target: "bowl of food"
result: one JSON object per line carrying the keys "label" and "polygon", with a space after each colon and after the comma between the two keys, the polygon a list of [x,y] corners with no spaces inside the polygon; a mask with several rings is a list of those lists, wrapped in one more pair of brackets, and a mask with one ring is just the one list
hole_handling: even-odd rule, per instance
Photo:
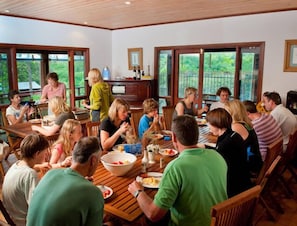
{"label": "bowl of food", "polygon": [[108,154],[104,155],[101,157],[101,161],[104,167],[115,176],[122,176],[129,172],[129,171],[134,165],[137,159],[135,155],[129,153],[121,152],[109,152]]}

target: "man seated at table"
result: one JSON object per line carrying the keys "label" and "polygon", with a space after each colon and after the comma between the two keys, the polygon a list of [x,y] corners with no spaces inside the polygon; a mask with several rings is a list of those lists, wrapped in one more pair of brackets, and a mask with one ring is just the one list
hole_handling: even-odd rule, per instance
{"label": "man seated at table", "polygon": [[16,90],[11,90],[8,95],[8,98],[11,103],[7,109],[6,110],[6,117],[10,125],[11,125],[27,121],[30,115],[34,113],[34,108],[29,105],[30,104],[25,104],[23,107],[21,104],[21,97],[19,96],[19,92]]}
{"label": "man seated at table", "polygon": [[74,148],[72,158],[72,164],[70,168],[53,169],[47,172],[34,191],[31,202],[29,206],[27,220],[27,225],[33,226],[58,225],[65,225],[78,226],[82,225],[87,226],[98,226],[102,225],[103,218],[104,200],[101,191],[87,179],[84,177],[91,177],[94,173],[98,165],[101,153],[99,142],[97,137],[82,137],[77,143]]}
{"label": "man seated at table", "polygon": [[150,220],[154,222],[161,220],[169,210],[171,215],[169,225],[210,225],[211,218],[210,213],[211,207],[216,204],[227,199],[226,186],[227,165],[222,156],[218,153],[209,149],[198,148],[197,144],[199,133],[198,126],[194,118],[187,115],[178,116],[173,120],[172,127],[172,140],[175,147],[180,153],[178,157],[170,162],[165,169],[158,191],[153,200],[145,193],[141,184],[135,181],[129,185],[128,190],[136,198],[141,209]]}

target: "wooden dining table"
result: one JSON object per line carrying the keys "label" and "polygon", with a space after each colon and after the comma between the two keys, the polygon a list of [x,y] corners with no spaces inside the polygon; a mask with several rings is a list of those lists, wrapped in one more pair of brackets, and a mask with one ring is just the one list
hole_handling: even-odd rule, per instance
{"label": "wooden dining table", "polygon": [[[145,217],[136,200],[128,191],[128,185],[134,181],[136,177],[142,174],[141,162],[142,156],[138,156],[135,164],[132,170],[131,170],[125,175],[120,177],[112,175],[109,171],[108,172],[100,162],[98,167],[93,176],[94,180],[93,183],[96,185],[102,185],[110,187],[114,191],[111,197],[105,200],[105,204],[104,209],[106,213],[119,218],[125,221],[130,222],[137,222],[141,220],[140,218]],[[164,156],[157,154],[156,157],[156,163],[148,166],[147,171],[150,172],[163,172],[167,164],[176,157]],[[215,143],[217,138],[208,132],[210,131],[207,126],[200,126],[199,129],[200,134],[198,143],[203,143],[207,142],[211,143]],[[171,140],[166,141],[162,139],[158,141],[160,148],[173,148],[173,144]],[[145,192],[152,198],[153,198],[157,191],[157,189],[145,188]],[[163,167],[161,169],[159,160],[162,157],[164,161]]]}

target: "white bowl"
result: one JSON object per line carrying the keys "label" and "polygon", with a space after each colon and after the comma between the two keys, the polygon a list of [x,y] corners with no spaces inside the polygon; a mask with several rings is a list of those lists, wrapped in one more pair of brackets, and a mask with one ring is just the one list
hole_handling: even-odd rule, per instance
{"label": "white bowl", "polygon": [[104,155],[101,157],[101,161],[104,167],[115,176],[122,176],[126,174],[134,165],[136,160],[137,159],[135,155],[129,153],[121,152],[108,152],[110,153]]}

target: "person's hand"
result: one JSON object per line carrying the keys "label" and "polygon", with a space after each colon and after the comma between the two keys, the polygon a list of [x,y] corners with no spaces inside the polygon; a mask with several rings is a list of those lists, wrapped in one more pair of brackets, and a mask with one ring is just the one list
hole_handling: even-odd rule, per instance
{"label": "person's hand", "polygon": [[130,127],[129,123],[125,122],[124,123],[123,122],[118,130],[119,131],[121,135],[126,133]]}
{"label": "person's hand", "polygon": [[29,107],[28,111],[27,112],[29,116],[33,114],[34,112],[35,114],[35,108],[33,107]]}
{"label": "person's hand", "polygon": [[129,183],[128,190],[132,195],[138,190],[142,190],[144,189],[142,185],[136,181],[132,182],[130,185]]}
{"label": "person's hand", "polygon": [[65,158],[65,159],[61,164],[62,167],[69,167],[71,164],[72,160],[72,156],[69,156]]}
{"label": "person's hand", "polygon": [[27,104],[25,105],[21,108],[21,110],[20,114],[23,115],[27,112],[30,106]]}

